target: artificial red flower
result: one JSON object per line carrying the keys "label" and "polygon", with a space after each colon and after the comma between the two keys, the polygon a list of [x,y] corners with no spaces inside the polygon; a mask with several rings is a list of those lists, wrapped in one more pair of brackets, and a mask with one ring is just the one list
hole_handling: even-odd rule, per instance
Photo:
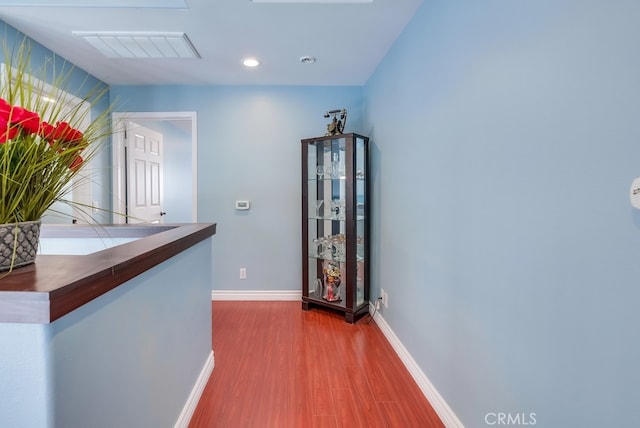
{"label": "artificial red flower", "polygon": [[30,111],[24,108],[18,106],[14,106],[12,112],[10,116],[10,121],[12,124],[21,125],[19,126],[30,134],[37,133],[40,127],[40,118],[38,114]]}
{"label": "artificial red flower", "polygon": [[69,166],[69,169],[73,171],[77,171],[81,166],[84,161],[82,157],[80,155],[76,155]]}
{"label": "artificial red flower", "polygon": [[18,127],[11,126],[2,118],[0,116],[0,144],[5,143],[5,142],[14,138],[18,135],[19,131]]}
{"label": "artificial red flower", "polygon": [[44,121],[40,123],[40,127],[38,131],[38,133],[42,138],[46,140],[51,144],[52,144],[55,137],[55,135],[56,127]]}
{"label": "artificial red flower", "polygon": [[7,101],[1,98],[0,99],[0,120],[4,120],[4,122],[8,122],[9,121],[9,117],[11,113],[12,107]]}
{"label": "artificial red flower", "polygon": [[[12,125],[19,125],[22,129],[31,134],[33,133],[37,133],[40,127],[40,118],[38,114],[18,106],[12,106],[5,100],[0,98],[0,121]],[[18,132],[17,128],[15,132]]]}
{"label": "artificial red flower", "polygon": [[59,139],[63,142],[70,143],[80,143],[83,138],[83,133],[73,128],[66,122],[57,122],[53,136],[55,139]]}

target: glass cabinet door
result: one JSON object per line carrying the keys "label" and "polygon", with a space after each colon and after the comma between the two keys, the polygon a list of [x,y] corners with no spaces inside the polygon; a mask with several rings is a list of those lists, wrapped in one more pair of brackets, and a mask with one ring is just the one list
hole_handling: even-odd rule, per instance
{"label": "glass cabinet door", "polygon": [[346,319],[351,322],[368,311],[368,280],[367,276],[368,240],[367,196],[368,138],[353,134],[340,135],[303,140],[303,275],[303,309],[309,309],[312,303],[344,310]]}
{"label": "glass cabinet door", "polygon": [[[368,204],[366,191],[367,163],[366,164],[367,154],[364,138],[356,137],[355,142],[355,195],[354,195],[356,207],[355,211],[356,231],[356,262],[357,266],[356,277],[357,290],[356,297],[356,305],[369,304],[365,299],[364,285],[366,273],[365,264],[365,259],[368,259],[368,246],[365,248],[365,243],[368,238],[368,227],[367,208]],[[366,299],[368,299],[368,290],[366,294]]]}

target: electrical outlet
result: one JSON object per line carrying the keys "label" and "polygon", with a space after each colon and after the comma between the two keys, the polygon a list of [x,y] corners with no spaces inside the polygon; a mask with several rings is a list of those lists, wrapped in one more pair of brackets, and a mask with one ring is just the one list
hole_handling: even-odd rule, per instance
{"label": "electrical outlet", "polygon": [[247,272],[246,268],[240,268],[239,274],[239,278],[242,279],[246,279],[247,277]]}
{"label": "electrical outlet", "polygon": [[385,308],[388,308],[388,294],[385,290],[381,289],[381,291],[382,303]]}

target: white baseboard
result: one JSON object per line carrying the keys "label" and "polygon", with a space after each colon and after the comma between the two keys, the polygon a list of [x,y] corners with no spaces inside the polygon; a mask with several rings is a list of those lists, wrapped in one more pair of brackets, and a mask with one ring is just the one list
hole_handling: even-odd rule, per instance
{"label": "white baseboard", "polygon": [[217,301],[227,300],[232,301],[301,301],[302,295],[301,291],[297,290],[270,290],[266,291],[262,290],[246,290],[242,291],[232,290],[212,290],[212,300]]}
{"label": "white baseboard", "polygon": [[207,383],[214,368],[215,363],[214,360],[214,353],[212,349],[190,394],[174,427],[175,428],[188,428],[191,419]]}
{"label": "white baseboard", "polygon": [[[421,369],[379,312],[376,312],[374,318],[376,323],[403,363],[443,423],[448,428],[464,428],[463,424],[458,418]],[[373,305],[370,305],[370,312],[373,313]]]}

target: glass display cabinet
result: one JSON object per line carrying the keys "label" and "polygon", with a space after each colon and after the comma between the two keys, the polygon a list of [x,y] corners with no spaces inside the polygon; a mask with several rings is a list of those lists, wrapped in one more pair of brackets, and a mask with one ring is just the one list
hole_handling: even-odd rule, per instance
{"label": "glass display cabinet", "polygon": [[303,266],[302,307],[306,311],[314,307],[327,307],[344,313],[346,322],[352,323],[369,311],[369,204],[368,176],[369,166],[369,142],[367,137],[352,133],[312,138],[302,140],[302,262]]}

